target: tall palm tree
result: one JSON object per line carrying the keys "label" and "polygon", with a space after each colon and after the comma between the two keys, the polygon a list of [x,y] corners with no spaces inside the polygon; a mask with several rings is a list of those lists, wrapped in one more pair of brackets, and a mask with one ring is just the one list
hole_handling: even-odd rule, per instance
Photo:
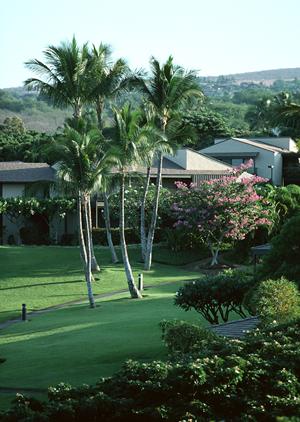
{"label": "tall palm tree", "polygon": [[[74,36],[70,42],[63,42],[58,47],[50,45],[44,52],[45,62],[35,59],[29,61],[24,64],[40,77],[30,78],[25,81],[25,85],[31,90],[35,90],[52,101],[54,106],[65,107],[71,107],[73,111],[73,118],[72,126],[81,132],[83,125],[82,115],[83,107],[89,100],[89,85],[91,82],[89,78],[91,64],[89,47],[87,43],[82,46],[79,46]],[[99,271],[100,269],[96,260],[92,240],[92,267],[93,271]],[[89,205],[88,213],[91,223],[91,206]]]}
{"label": "tall palm tree", "polygon": [[57,47],[52,45],[48,46],[44,52],[45,62],[35,59],[29,61],[25,63],[26,67],[35,73],[38,77],[29,78],[25,81],[25,85],[31,90],[35,90],[52,101],[54,106],[63,107],[71,107],[73,111],[73,116],[75,120],[81,117],[83,106],[87,102],[86,77],[87,67],[89,63],[89,49],[87,43],[80,47],[74,36],[70,42],[63,42]]}
{"label": "tall palm tree", "polygon": [[[109,45],[101,43],[99,47],[93,46],[89,54],[88,79],[88,99],[90,103],[94,105],[97,116],[99,130],[103,130],[103,114],[106,101],[110,100],[118,95],[127,85],[128,78],[130,74],[130,70],[124,59],[118,59],[115,63],[112,59],[112,53],[111,48]],[[106,183],[107,188],[103,190],[105,226],[106,228],[108,244],[111,252],[111,256],[114,263],[118,262],[117,255],[112,240],[110,225],[109,201],[108,188],[109,183]],[[111,179],[110,177],[107,181]]]}
{"label": "tall palm tree", "polygon": [[105,105],[105,101],[110,100],[120,93],[121,90],[125,88],[130,74],[130,70],[125,60],[119,58],[115,63],[112,59],[112,51],[109,45],[101,43],[98,49],[94,44],[91,50],[89,56],[88,85],[88,97],[90,102],[94,104],[97,115],[99,129],[102,129],[103,125],[103,113]]}
{"label": "tall palm tree", "polygon": [[92,229],[89,216],[90,198],[91,192],[101,183],[102,175],[108,165],[109,159],[103,148],[102,136],[99,131],[93,130],[86,134],[83,134],[71,128],[66,128],[63,137],[51,146],[52,151],[60,157],[60,167],[58,173],[60,178],[67,181],[76,191],[78,210],[78,216],[79,238],[81,253],[84,268],[90,306],[95,307],[94,299],[92,289]]}
{"label": "tall palm tree", "polygon": [[[174,65],[172,56],[170,56],[162,66],[153,56],[150,61],[151,73],[150,78],[146,79],[136,77],[134,81],[136,86],[141,90],[145,97],[152,105],[155,111],[158,123],[158,127],[165,136],[167,133],[167,126],[172,118],[173,114],[177,112],[183,104],[186,99],[193,96],[204,97],[196,78],[196,73],[192,71],[185,71],[182,67]],[[148,232],[145,259],[145,270],[151,269],[153,241],[157,219],[159,197],[161,185],[162,166],[163,158],[163,152],[158,152],[158,159],[156,185],[151,222]]]}
{"label": "tall palm tree", "polygon": [[123,261],[129,289],[132,298],[141,298],[142,296],[136,286],[128,255],[125,234],[125,213],[124,209],[125,195],[125,182],[129,168],[141,162],[143,154],[144,146],[153,135],[153,128],[150,126],[140,126],[142,117],[140,111],[132,111],[130,104],[125,104],[121,109],[113,108],[114,118],[114,125],[113,142],[111,152],[118,162],[118,169],[120,176],[120,236]]}

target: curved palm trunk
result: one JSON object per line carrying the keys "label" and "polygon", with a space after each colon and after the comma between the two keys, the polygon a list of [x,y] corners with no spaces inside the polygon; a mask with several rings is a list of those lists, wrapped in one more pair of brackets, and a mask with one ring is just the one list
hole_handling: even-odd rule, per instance
{"label": "curved palm trunk", "polygon": [[108,196],[105,190],[103,194],[104,198],[104,217],[106,230],[107,240],[110,249],[112,262],[114,263],[114,264],[119,262],[115,249],[112,239],[111,232],[110,218],[109,203]]}
{"label": "curved palm trunk", "polygon": [[128,284],[129,291],[132,298],[142,298],[142,296],[135,284],[131,266],[129,260],[125,236],[125,214],[124,210],[125,188],[125,176],[122,171],[121,181],[120,194],[120,234],[121,248],[124,266],[125,271]]}
{"label": "curved palm trunk", "polygon": [[100,272],[100,267],[97,262],[94,252],[94,248],[92,234],[92,224],[91,205],[90,200],[89,198],[88,205],[88,211],[89,223],[90,239],[90,243],[92,258],[91,265],[93,273],[94,272]]}
{"label": "curved palm trunk", "polygon": [[[84,266],[85,277],[87,286],[88,296],[91,309],[95,307],[95,303],[92,288],[92,283],[91,260],[90,235],[89,227],[88,208],[86,198],[83,202],[83,211],[82,208],[82,199],[80,193],[78,196],[78,215],[79,235],[81,254]],[[83,226],[85,227],[86,235],[84,235]],[[84,214],[84,225],[83,224],[82,214]]]}
{"label": "curved palm trunk", "polygon": [[147,169],[146,180],[146,184],[145,182],[143,197],[141,205],[140,226],[141,245],[142,261],[143,262],[145,262],[146,257],[147,243],[147,237],[145,223],[145,211],[147,195],[150,183],[150,167],[148,167]]}
{"label": "curved palm trunk", "polygon": [[150,270],[152,262],[152,255],[153,243],[156,225],[157,220],[158,208],[159,198],[161,186],[162,167],[163,155],[161,152],[159,155],[157,175],[156,184],[156,188],[153,208],[151,221],[148,233],[146,249],[145,261],[144,270]]}

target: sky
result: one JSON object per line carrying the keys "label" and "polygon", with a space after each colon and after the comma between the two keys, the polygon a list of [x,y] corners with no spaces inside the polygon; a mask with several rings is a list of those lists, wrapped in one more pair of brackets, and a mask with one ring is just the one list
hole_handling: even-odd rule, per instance
{"label": "sky", "polygon": [[189,69],[197,70],[201,76],[226,74],[279,68],[300,67],[300,27],[299,23],[300,7],[300,0],[83,0],[13,0],[1,1],[0,48],[0,88],[21,86],[26,78],[34,75],[23,65],[25,61],[35,58],[43,60],[43,50],[49,45],[58,45],[63,41],[70,40],[74,34],[79,43],[89,42],[98,45],[102,42],[112,46],[115,58],[124,57],[133,69],[142,68],[147,70],[150,56],[154,56],[162,62],[172,53],[175,63]]}

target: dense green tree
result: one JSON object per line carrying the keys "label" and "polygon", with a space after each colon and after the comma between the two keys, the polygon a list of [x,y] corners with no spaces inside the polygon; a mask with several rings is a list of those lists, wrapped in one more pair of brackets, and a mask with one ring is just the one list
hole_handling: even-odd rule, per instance
{"label": "dense green tree", "polygon": [[183,122],[187,125],[189,125],[195,129],[197,135],[196,139],[190,139],[186,144],[187,146],[191,146],[196,149],[200,149],[205,147],[211,144],[215,138],[222,137],[229,137],[234,135],[234,131],[229,127],[227,122],[221,114],[211,110],[207,107],[202,107],[195,111],[188,112],[183,115]]}

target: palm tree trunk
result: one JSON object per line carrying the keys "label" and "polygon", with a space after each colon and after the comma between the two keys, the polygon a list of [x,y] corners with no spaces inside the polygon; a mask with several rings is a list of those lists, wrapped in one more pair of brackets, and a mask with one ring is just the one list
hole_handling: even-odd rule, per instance
{"label": "palm tree trunk", "polygon": [[104,107],[104,103],[102,98],[99,97],[96,102],[96,110],[98,125],[99,130],[102,130],[103,127],[102,122],[102,116]]}
{"label": "palm tree trunk", "polygon": [[162,165],[163,159],[163,155],[161,152],[159,155],[158,164],[156,184],[156,188],[153,208],[151,221],[148,233],[146,249],[145,261],[144,270],[150,270],[152,262],[152,255],[153,243],[156,225],[157,220],[159,197],[161,187]]}
{"label": "palm tree trunk", "polygon": [[78,217],[79,235],[81,254],[84,266],[85,276],[87,287],[89,301],[92,308],[96,307],[95,306],[94,298],[92,290],[92,286],[91,279],[92,281],[91,264],[91,254],[89,236],[89,231],[88,229],[89,225],[87,207],[84,200],[84,210],[86,234],[88,241],[86,241],[83,230],[82,211],[82,200],[80,192],[78,198]]}
{"label": "palm tree trunk", "polygon": [[135,284],[131,266],[129,260],[125,236],[125,214],[124,210],[125,190],[125,176],[123,171],[121,176],[120,197],[120,234],[121,248],[124,266],[125,271],[128,284],[129,291],[132,298],[142,298],[142,296]]}
{"label": "palm tree trunk", "polygon": [[114,264],[119,262],[115,249],[112,239],[111,231],[110,218],[109,203],[108,196],[106,191],[105,190],[103,194],[104,198],[104,217],[106,230],[107,240],[110,249],[112,262],[114,263]]}
{"label": "palm tree trunk", "polygon": [[146,256],[147,239],[145,223],[145,212],[147,195],[150,183],[150,167],[147,168],[146,180],[144,188],[144,192],[142,201],[141,206],[140,225],[141,245],[142,258],[142,262],[145,262]]}
{"label": "palm tree trunk", "polygon": [[97,262],[94,252],[94,248],[92,234],[92,224],[91,205],[90,200],[89,198],[88,207],[89,225],[90,238],[91,246],[90,244],[91,249],[92,259],[91,263],[93,272],[100,272],[100,267]]}

